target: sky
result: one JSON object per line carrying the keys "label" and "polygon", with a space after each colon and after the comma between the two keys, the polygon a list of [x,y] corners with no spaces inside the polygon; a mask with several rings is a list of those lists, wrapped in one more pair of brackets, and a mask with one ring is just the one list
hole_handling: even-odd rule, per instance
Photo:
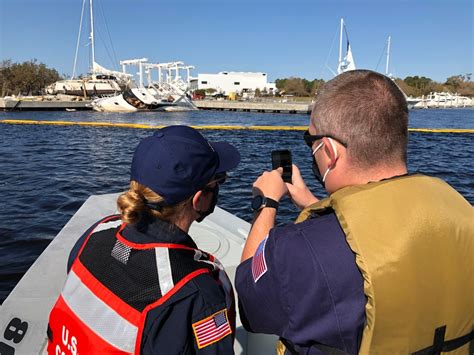
{"label": "sky", "polygon": [[[118,70],[120,60],[146,57],[153,63],[179,60],[196,67],[192,74],[226,71],[267,72],[270,80],[288,77],[300,77],[308,79],[330,79],[337,68],[340,18],[344,18],[355,62],[357,67],[385,72],[385,49],[388,36],[391,35],[390,73],[401,78],[414,75],[425,76],[442,83],[451,75],[473,73],[473,33],[474,1],[468,0],[263,0],[94,0],[94,9],[96,61],[107,68]],[[11,59],[14,63],[35,59],[62,74],[72,75],[83,0],[0,0],[0,60]],[[90,54],[87,0],[86,7],[87,17],[83,28],[76,72],[87,73]]]}

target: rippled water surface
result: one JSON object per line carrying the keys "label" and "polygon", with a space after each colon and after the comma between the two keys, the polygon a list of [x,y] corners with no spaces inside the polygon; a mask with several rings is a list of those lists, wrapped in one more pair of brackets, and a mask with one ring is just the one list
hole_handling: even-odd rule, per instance
{"label": "rippled water surface", "polygon": [[[25,125],[0,124],[0,191],[1,201],[0,224],[0,303],[5,298],[27,269],[86,199],[89,195],[117,192],[128,188],[129,168],[133,151],[140,139],[151,134],[152,130],[143,130],[123,128],[102,128],[71,126]],[[221,190],[219,206],[250,222],[252,215],[250,208],[251,184],[262,171],[270,168],[270,150],[287,148],[292,150],[294,163],[299,166],[306,181],[317,196],[323,197],[324,193],[312,178],[310,153],[302,140],[302,131],[291,131],[203,130],[203,134],[210,140],[225,140],[235,145],[241,151],[242,161]],[[418,171],[443,178],[465,196],[470,202],[474,203],[474,170],[472,157],[474,153],[474,134],[411,133],[409,143],[409,168],[411,172]],[[263,114],[253,113],[198,111],[183,113],[160,113],[108,114],[89,112],[0,112],[0,119],[14,119],[123,122],[144,123],[152,125],[178,124],[201,125],[306,125],[309,119],[307,115]],[[410,126],[418,128],[474,128],[474,109],[451,109],[447,110],[423,110],[410,112]],[[278,223],[287,223],[296,217],[297,211],[289,201],[284,201],[279,211]]]}

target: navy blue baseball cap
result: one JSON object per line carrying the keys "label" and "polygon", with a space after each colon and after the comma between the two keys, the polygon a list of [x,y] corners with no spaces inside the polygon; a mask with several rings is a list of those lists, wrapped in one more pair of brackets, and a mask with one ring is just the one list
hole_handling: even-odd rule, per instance
{"label": "navy blue baseball cap", "polygon": [[234,168],[240,163],[240,155],[237,149],[229,143],[223,142],[209,142],[196,130],[188,126],[180,125],[166,127],[156,131],[153,135],[142,140],[137,147],[133,157],[131,171],[131,179],[149,188],[164,198],[165,202],[170,205],[178,203],[193,195],[211,181],[215,174],[222,173]]}

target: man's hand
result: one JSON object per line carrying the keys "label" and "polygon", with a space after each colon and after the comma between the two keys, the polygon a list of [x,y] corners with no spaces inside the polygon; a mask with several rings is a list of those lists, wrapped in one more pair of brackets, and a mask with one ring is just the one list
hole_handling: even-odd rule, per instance
{"label": "man's hand", "polygon": [[315,197],[308,188],[303,179],[299,170],[297,166],[293,164],[292,167],[292,184],[286,184],[288,191],[290,197],[292,201],[298,208],[303,209],[308,206],[318,202],[318,198]]}
{"label": "man's hand", "polygon": [[256,180],[253,185],[253,195],[262,195],[277,201],[280,201],[281,198],[288,193],[288,189],[285,183],[282,179],[282,167],[274,170],[265,172],[260,176]]}

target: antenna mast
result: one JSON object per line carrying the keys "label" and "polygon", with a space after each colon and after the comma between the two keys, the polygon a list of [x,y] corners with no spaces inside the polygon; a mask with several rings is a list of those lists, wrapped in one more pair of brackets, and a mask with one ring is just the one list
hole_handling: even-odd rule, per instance
{"label": "antenna mast", "polygon": [[386,68],[385,73],[388,77],[389,75],[389,68],[390,52],[391,36],[388,37],[387,52]]}
{"label": "antenna mast", "polygon": [[343,31],[344,21],[342,17],[341,20],[340,35],[339,52],[339,67],[342,61],[342,47]]}

